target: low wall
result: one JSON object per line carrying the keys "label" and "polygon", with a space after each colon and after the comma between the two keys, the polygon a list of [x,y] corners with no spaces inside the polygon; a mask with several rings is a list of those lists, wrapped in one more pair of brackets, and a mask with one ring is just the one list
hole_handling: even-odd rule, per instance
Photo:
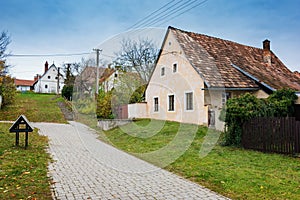
{"label": "low wall", "polygon": [[132,120],[122,119],[110,119],[112,120],[106,119],[108,120],[100,120],[98,121],[98,125],[96,125],[102,129],[102,130],[106,131],[114,128],[120,126],[127,124],[131,122],[132,122]]}
{"label": "low wall", "polygon": [[133,104],[128,104],[128,117],[129,119],[140,118],[146,118],[148,117],[147,110],[147,104],[145,103],[137,103]]}

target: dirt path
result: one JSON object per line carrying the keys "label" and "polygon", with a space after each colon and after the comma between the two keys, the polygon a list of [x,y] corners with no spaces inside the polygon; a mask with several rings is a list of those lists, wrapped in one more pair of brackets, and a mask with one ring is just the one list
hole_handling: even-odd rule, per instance
{"label": "dirt path", "polygon": [[72,111],[70,109],[66,104],[65,102],[59,102],[57,103],[61,110],[64,115],[65,119],[69,121],[73,121],[74,120],[74,116]]}

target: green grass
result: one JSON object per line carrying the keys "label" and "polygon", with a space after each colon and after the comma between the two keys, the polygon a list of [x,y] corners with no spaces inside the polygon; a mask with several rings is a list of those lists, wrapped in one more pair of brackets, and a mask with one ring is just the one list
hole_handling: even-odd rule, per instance
{"label": "green grass", "polygon": [[26,116],[29,121],[34,122],[46,122],[67,123],[60,109],[57,105],[57,101],[63,101],[62,97],[58,97],[55,95],[46,94],[24,93],[18,93],[16,98],[16,102],[12,105],[7,106],[0,110],[0,120],[7,120],[14,121],[22,114]]}
{"label": "green grass", "polygon": [[29,146],[24,150],[24,134],[20,133],[20,147],[15,146],[15,133],[8,133],[8,130],[11,124],[6,124],[0,123],[0,199],[52,199],[50,189],[49,179],[47,176],[47,165],[50,160],[49,154],[47,154],[45,149],[48,141],[47,137],[38,135],[36,128],[33,133],[29,133]]}
{"label": "green grass", "polygon": [[[299,199],[300,195],[300,159],[276,154],[268,154],[229,147],[215,146],[213,150],[206,156],[201,159],[199,152],[205,138],[208,128],[200,126],[191,144],[184,154],[171,164],[164,168],[207,187],[217,192],[233,199]],[[161,157],[153,157],[149,158],[145,152],[156,151],[178,139],[178,132],[179,123],[173,122],[166,122],[161,130],[157,128],[161,125],[158,121],[154,123],[153,127],[142,128],[148,125],[150,120],[142,120],[131,124],[105,132],[106,136],[114,146],[138,156],[156,165],[161,166]],[[181,134],[183,137],[178,140],[188,145],[186,138],[190,139],[195,127],[194,125],[183,125]],[[171,156],[173,152],[169,150],[167,154]],[[146,134],[150,138],[143,138]],[[219,135],[217,132],[212,134]],[[153,133],[157,134],[149,136]]]}

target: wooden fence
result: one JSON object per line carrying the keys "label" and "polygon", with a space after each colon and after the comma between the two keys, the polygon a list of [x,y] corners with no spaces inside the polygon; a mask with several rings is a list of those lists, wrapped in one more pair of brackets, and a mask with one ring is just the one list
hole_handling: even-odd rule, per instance
{"label": "wooden fence", "polygon": [[272,118],[263,117],[259,118],[251,119],[243,125],[242,144],[244,148],[256,150],[266,152],[271,152],[287,154],[300,154],[300,121],[296,121],[296,119],[292,117],[286,118]]}
{"label": "wooden fence", "polygon": [[122,105],[117,107],[116,111],[115,115],[116,113],[116,119],[128,119],[128,105],[126,104],[127,105]]}

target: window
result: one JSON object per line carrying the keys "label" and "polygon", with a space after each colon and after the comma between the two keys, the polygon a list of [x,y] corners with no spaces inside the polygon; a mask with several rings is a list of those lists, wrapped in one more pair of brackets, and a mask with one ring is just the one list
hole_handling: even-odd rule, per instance
{"label": "window", "polygon": [[168,111],[174,111],[174,95],[169,95],[168,98],[169,96],[169,100],[168,103],[169,101]]}
{"label": "window", "polygon": [[222,95],[222,105],[225,105],[227,100],[231,98],[231,93],[229,92],[223,92]]}
{"label": "window", "polygon": [[56,81],[58,78],[59,77],[55,77]]}
{"label": "window", "polygon": [[173,73],[176,73],[177,71],[177,63],[174,63],[173,66]]}
{"label": "window", "polygon": [[193,92],[189,92],[187,93],[186,94],[186,110],[193,110]]}
{"label": "window", "polygon": [[48,85],[45,85],[45,89],[49,88],[48,87]]}
{"label": "window", "polygon": [[162,67],[161,70],[161,76],[164,76],[165,74],[165,67]]}
{"label": "window", "polygon": [[48,76],[48,80],[49,79],[52,77]]}
{"label": "window", "polygon": [[159,110],[159,108],[158,97],[155,97],[154,100],[154,112],[158,112]]}

